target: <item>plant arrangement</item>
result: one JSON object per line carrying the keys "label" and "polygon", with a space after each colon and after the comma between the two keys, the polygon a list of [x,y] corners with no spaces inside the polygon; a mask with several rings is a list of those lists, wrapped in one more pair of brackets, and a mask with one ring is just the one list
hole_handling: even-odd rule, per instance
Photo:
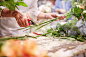
{"label": "plant arrangement", "polygon": [[[0,39],[0,53],[1,51],[0,56],[2,55],[6,55],[5,56],[9,53],[8,52],[4,53],[4,51],[12,51],[13,53],[13,55],[11,52],[11,56],[17,56],[21,56],[20,53],[21,54],[22,53],[22,55],[23,56],[37,56],[41,57],[39,55],[35,54],[36,50],[39,54],[39,51],[34,47],[36,47],[36,43],[34,43],[34,42],[29,40],[25,40],[26,37],[38,38],[37,37],[45,35],[45,36],[49,37],[53,36],[51,37],[58,37],[56,38],[61,37],[65,37],[60,39],[70,39],[70,37],[77,40],[84,42],[85,38],[86,40],[86,35],[85,31],[86,27],[85,29],[86,25],[86,1],[85,0],[81,1],[83,0],[76,1],[78,0],[72,0],[72,6],[73,6],[69,12],[64,15],[68,16],[65,18],[68,19],[70,17],[75,16],[72,18],[74,19],[69,22],[63,25],[62,25],[58,23],[55,29],[52,28],[47,30],[47,32],[41,35],[35,37],[27,35],[19,37],[14,37],[8,38]],[[15,8],[19,9],[18,8],[17,6],[21,6],[20,5],[27,7],[27,5],[23,2],[22,1],[24,0],[0,0],[0,6],[5,6],[11,10],[15,10]],[[36,30],[37,30],[50,23],[60,18],[58,17],[56,18],[45,22],[38,24],[40,25],[36,25],[25,27],[26,28],[31,27],[31,28],[39,26],[38,27]],[[33,52],[31,54],[27,49],[27,47],[30,48],[29,42],[30,43],[34,45],[30,45],[33,47],[33,50],[29,49]],[[40,54],[43,54],[42,55],[46,57],[46,54],[48,53],[45,52]],[[22,40],[23,41],[23,45],[21,46],[19,45],[21,45],[20,42],[22,41],[19,41]],[[21,50],[19,49],[15,49],[18,47],[23,47],[21,49]],[[4,44],[5,45],[3,45],[3,41],[4,41],[7,40]],[[22,52],[19,51],[23,50],[25,52]],[[18,43],[18,46],[16,46],[16,43]],[[4,48],[7,47],[9,47],[9,49]],[[19,53],[15,53],[15,52],[20,52],[19,54]],[[13,45],[12,43],[14,43],[14,46]],[[13,40],[14,39],[16,39],[16,40]],[[17,40],[18,39],[21,39],[19,40]],[[23,27],[22,29],[24,29]],[[11,39],[12,39],[11,41],[10,39]],[[2,46],[4,46],[6,46],[4,47]],[[14,48],[12,47],[16,47]]]}
{"label": "plant arrangement", "polygon": [[[84,0],[85,1],[79,0],[80,1],[74,0],[72,0],[72,7],[69,12],[68,12],[64,15],[68,16],[65,18],[67,19],[71,17],[72,17],[72,20],[71,21],[66,23],[67,24],[61,25],[59,22],[54,30],[53,28],[47,30],[47,33],[45,35],[49,37],[53,36],[54,37],[58,37],[56,38],[61,37],[65,37],[63,36],[67,37],[71,37],[75,39],[83,42],[86,38],[86,1]],[[68,38],[61,38],[64,39],[70,39]]]}
{"label": "plant arrangement", "polygon": [[4,56],[9,57],[48,57],[47,52],[48,51],[40,50],[37,48],[37,43],[35,41],[26,39],[21,41],[19,39],[15,40],[13,39],[9,39],[11,40],[8,40],[4,43],[0,49],[0,57],[6,57]]}
{"label": "plant arrangement", "polygon": [[[85,5],[86,5],[86,1],[85,0],[82,1],[82,0],[78,1],[77,0],[72,0],[72,3],[71,4],[72,4],[72,8],[70,9],[70,11],[63,15],[68,16],[66,17],[67,20],[70,17],[74,16],[73,20],[71,20],[71,22],[68,22],[68,23],[64,24],[65,25],[57,24],[57,26],[56,29],[51,28],[51,29],[47,30],[47,33],[45,33],[41,35],[51,35],[51,36],[56,36],[57,38],[58,36],[62,36],[62,34],[65,34],[65,36],[69,36],[70,37],[71,36],[71,37],[79,38],[80,37],[80,38],[84,38],[82,40],[85,39],[85,35],[86,35],[85,33],[84,34],[80,30],[82,27],[77,25],[81,25],[84,26],[85,23],[85,20],[86,20],[86,6]],[[34,27],[37,27],[36,31],[37,30],[56,20],[59,19],[59,17],[56,18],[55,19],[49,20],[44,22],[37,25],[37,24],[32,26],[29,26],[21,29],[23,29],[27,28],[25,31],[28,30],[28,27],[34,28]],[[72,33],[69,32],[72,31]],[[78,39],[78,40],[81,40],[81,39]],[[82,23],[80,24],[80,22]],[[36,38],[35,36],[34,38]],[[33,36],[30,36],[33,37]],[[81,28],[80,27],[81,27]],[[61,32],[61,33],[60,33]],[[61,34],[61,35],[60,35]],[[38,36],[37,36],[38,37]]]}

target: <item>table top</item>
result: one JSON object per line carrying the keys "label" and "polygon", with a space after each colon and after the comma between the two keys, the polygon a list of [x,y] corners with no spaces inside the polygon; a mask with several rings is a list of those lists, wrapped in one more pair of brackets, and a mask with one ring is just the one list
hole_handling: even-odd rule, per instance
{"label": "table top", "polygon": [[[55,38],[52,37],[48,38],[50,37],[40,36],[42,37],[38,37],[37,39],[29,37],[27,37],[28,39],[35,40],[38,44],[38,49],[41,50],[47,50],[48,51],[48,55],[51,57],[69,57],[76,56],[80,54],[82,54],[86,52],[86,41],[84,42],[77,41],[73,41],[65,39]],[[26,35],[27,34],[23,34],[21,35],[14,35],[2,37],[0,37],[1,38],[13,37],[22,36]],[[28,35],[35,36],[37,36],[31,33]]]}

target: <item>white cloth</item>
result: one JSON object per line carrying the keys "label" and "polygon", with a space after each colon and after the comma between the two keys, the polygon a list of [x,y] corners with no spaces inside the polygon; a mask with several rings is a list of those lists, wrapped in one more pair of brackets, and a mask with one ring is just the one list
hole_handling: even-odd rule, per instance
{"label": "white cloth", "polygon": [[[18,24],[15,18],[9,17],[5,17],[4,19],[0,19],[0,36],[12,35],[17,34],[29,33],[30,31],[30,30],[23,32],[25,29],[21,30],[17,30],[21,28]],[[40,12],[38,11],[37,6],[37,1],[39,0],[24,0],[24,1],[28,6],[29,7],[18,6],[19,8],[19,10],[16,9],[16,10],[21,12],[25,14],[27,14],[28,11],[29,13],[31,18],[35,21],[37,21],[37,17]]]}

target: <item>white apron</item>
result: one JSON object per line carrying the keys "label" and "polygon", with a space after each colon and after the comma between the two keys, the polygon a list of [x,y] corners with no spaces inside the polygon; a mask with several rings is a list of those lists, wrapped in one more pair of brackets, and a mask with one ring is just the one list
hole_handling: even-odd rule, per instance
{"label": "white apron", "polygon": [[[4,17],[4,19],[0,19],[0,36],[12,35],[19,34],[25,34],[30,32],[30,30],[26,31],[23,31],[26,29],[21,30],[17,30],[21,28],[18,24],[15,18],[9,17]],[[23,14],[27,14],[28,11],[29,13],[31,18],[35,21],[37,21],[37,17],[40,12],[38,11],[37,6],[37,1],[39,0],[24,0],[24,2],[29,6],[27,7],[19,6],[19,10],[16,10],[22,12]],[[28,27],[28,29],[29,29],[29,28]]]}

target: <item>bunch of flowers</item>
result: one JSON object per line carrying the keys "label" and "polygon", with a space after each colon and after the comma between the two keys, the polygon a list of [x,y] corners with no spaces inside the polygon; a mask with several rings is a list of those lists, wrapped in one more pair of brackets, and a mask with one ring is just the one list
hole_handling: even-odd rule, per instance
{"label": "bunch of flowers", "polygon": [[9,40],[8,40],[1,46],[0,53],[0,57],[6,56],[9,57],[49,57],[47,55],[47,51],[41,50],[40,51],[37,47],[37,43],[35,41],[26,39],[21,41],[22,40],[16,39],[18,40],[11,39]]}

